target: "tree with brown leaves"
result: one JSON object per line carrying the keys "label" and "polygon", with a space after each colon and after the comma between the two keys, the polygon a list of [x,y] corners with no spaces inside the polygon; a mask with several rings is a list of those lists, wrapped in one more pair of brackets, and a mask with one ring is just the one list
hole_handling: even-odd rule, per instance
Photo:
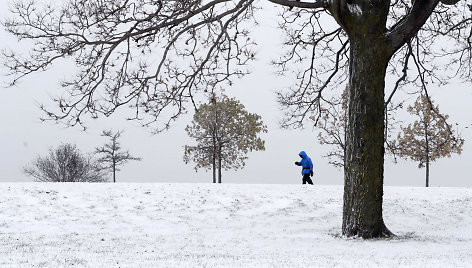
{"label": "tree with brown leaves", "polygon": [[406,127],[401,127],[402,132],[398,134],[396,147],[399,149],[399,155],[405,158],[409,158],[414,161],[419,162],[418,168],[426,167],[426,187],[429,187],[429,183],[430,163],[442,157],[449,157],[454,153],[461,154],[464,141],[458,134],[455,134],[451,127],[446,121],[450,117],[446,115],[439,114],[439,107],[434,105],[433,101],[430,101],[426,96],[422,95],[416,100],[413,106],[408,106],[407,111],[419,119]]}
{"label": "tree with brown leaves", "polygon": [[228,170],[232,169],[237,170],[245,166],[246,154],[251,151],[261,151],[265,150],[264,142],[258,135],[258,134],[267,132],[267,128],[263,123],[260,116],[256,114],[248,113],[240,102],[236,99],[223,96],[219,98],[212,97],[209,104],[201,104],[195,113],[191,125],[187,126],[186,130],[189,136],[197,141],[197,145],[191,146],[185,146],[184,159],[185,163],[192,161],[196,163],[195,170],[201,168],[212,169],[213,173],[213,183],[216,183],[216,172],[218,169],[218,183],[222,183],[222,169]]}

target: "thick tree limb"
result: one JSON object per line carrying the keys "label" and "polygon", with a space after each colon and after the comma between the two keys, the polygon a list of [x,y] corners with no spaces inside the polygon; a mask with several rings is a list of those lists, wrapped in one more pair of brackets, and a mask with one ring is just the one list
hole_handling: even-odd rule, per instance
{"label": "thick tree limb", "polygon": [[412,38],[412,37],[416,35],[419,30],[425,23],[439,2],[439,0],[417,0],[413,2],[413,6],[408,14],[392,29],[387,33],[387,38],[390,44],[391,53],[393,54],[396,51]]}
{"label": "thick tree limb", "polygon": [[440,2],[441,2],[445,5],[454,5],[460,1],[461,0],[440,0]]}
{"label": "thick tree limb", "polygon": [[270,2],[284,6],[291,7],[305,8],[312,9],[323,8],[327,8],[328,6],[328,1],[326,0],[317,0],[313,2],[306,2],[291,0],[269,0]]}

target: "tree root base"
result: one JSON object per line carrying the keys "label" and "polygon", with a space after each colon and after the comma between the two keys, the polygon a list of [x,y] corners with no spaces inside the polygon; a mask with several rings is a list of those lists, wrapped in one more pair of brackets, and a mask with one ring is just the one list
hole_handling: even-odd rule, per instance
{"label": "tree root base", "polygon": [[342,233],[343,236],[348,237],[358,237],[364,239],[371,239],[388,238],[392,238],[397,236],[391,232],[385,225],[383,222],[380,228],[379,229],[381,230],[363,230],[358,227],[350,228],[343,228]]}

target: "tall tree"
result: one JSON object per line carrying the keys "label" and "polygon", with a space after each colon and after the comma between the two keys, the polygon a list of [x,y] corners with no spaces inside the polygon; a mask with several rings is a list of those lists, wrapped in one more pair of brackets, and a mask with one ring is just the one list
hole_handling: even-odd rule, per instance
{"label": "tall tree", "polygon": [[32,176],[36,181],[45,182],[104,182],[106,181],[104,173],[98,162],[94,160],[89,156],[85,156],[79,151],[75,145],[66,143],[60,145],[56,148],[50,148],[47,156],[39,156],[34,160],[30,166],[24,168],[24,172],[28,175]]}
{"label": "tall tree", "polygon": [[398,135],[398,141],[399,155],[406,158],[419,162],[419,168],[426,167],[426,187],[429,187],[429,170],[430,162],[433,162],[439,158],[446,157],[450,157],[452,153],[461,154],[464,140],[454,133],[449,124],[445,121],[450,117],[446,115],[439,114],[439,107],[434,105],[433,100],[430,101],[426,96],[422,95],[416,101],[413,106],[409,106],[407,109],[409,113],[416,116],[418,120],[404,128],[402,127],[402,131]]}
{"label": "tall tree", "polygon": [[123,151],[120,143],[118,140],[121,135],[123,131],[114,132],[110,130],[104,130],[101,135],[101,136],[109,138],[109,142],[104,145],[105,146],[95,148],[95,153],[102,156],[97,161],[106,167],[105,168],[112,171],[113,178],[113,182],[116,183],[116,171],[120,171],[118,166],[122,165],[131,160],[140,161],[141,158],[130,155],[129,151]]}
{"label": "tall tree", "polygon": [[267,133],[267,128],[263,123],[260,116],[256,114],[248,113],[243,105],[237,99],[224,97],[217,98],[212,97],[209,104],[201,104],[195,113],[191,125],[187,126],[186,130],[189,136],[197,141],[197,145],[193,146],[185,146],[184,159],[185,164],[193,161],[196,163],[195,170],[201,168],[212,169],[213,173],[213,183],[216,183],[216,170],[218,170],[218,183],[222,183],[222,168],[226,170],[234,169],[237,170],[245,166],[246,154],[251,151],[256,151],[265,150],[264,141],[257,135],[262,132]]}
{"label": "tall tree", "polygon": [[[77,65],[77,78],[61,83],[70,93],[57,98],[57,110],[46,110],[50,119],[65,121],[72,125],[83,123],[81,119],[86,113],[95,118],[101,114],[108,115],[123,105],[130,105],[136,109],[132,117],[147,125],[156,123],[157,130],[168,128],[171,122],[186,110],[186,102],[195,105],[195,99],[203,92],[213,90],[220,84],[231,84],[233,79],[248,73],[247,64],[253,60],[256,43],[250,35],[258,8],[272,8],[268,3],[295,8],[291,11],[284,9],[279,16],[287,50],[275,63],[281,74],[287,76],[291,70],[295,73],[293,87],[279,93],[278,97],[286,112],[286,119],[283,125],[300,127],[311,114],[319,118],[326,91],[349,81],[349,98],[342,233],[347,236],[358,236],[366,238],[392,235],[384,223],[382,214],[384,145],[384,108],[405,84],[417,84],[425,93],[429,82],[448,82],[448,75],[461,75],[470,82],[472,46],[468,30],[471,26],[470,11],[465,0],[427,0],[405,1],[363,0],[320,0],[304,1],[282,0],[191,0],[187,1],[167,0],[109,0],[97,1],[69,0],[61,7],[23,0],[19,0],[12,7],[14,18],[4,22],[6,29],[20,39],[34,40],[32,52],[25,57],[8,50],[3,54],[14,84],[24,75],[43,70],[63,57],[71,57]],[[397,82],[389,94],[385,95],[385,77],[388,73],[397,77]],[[449,72],[437,72],[439,66],[434,65],[435,57],[452,57],[449,61],[441,61]]]}

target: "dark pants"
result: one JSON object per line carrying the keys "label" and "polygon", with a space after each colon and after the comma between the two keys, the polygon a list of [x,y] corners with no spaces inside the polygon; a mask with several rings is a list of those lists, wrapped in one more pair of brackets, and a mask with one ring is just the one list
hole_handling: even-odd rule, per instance
{"label": "dark pants", "polygon": [[307,184],[306,183],[314,185],[313,184],[313,183],[310,177],[310,174],[304,174],[303,177],[303,184]]}

